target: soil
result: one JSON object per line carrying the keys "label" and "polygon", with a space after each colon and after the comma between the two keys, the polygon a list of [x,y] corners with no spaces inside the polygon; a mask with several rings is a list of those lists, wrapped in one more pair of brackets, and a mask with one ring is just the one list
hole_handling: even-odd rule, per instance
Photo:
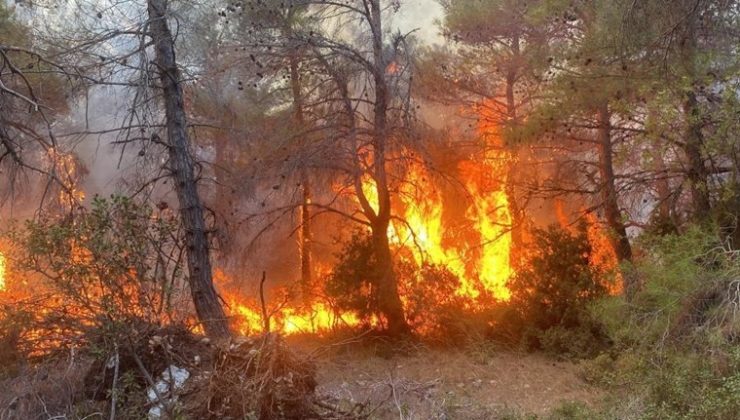
{"label": "soil", "polygon": [[554,360],[543,355],[498,351],[481,354],[456,350],[423,348],[415,350],[409,355],[395,355],[388,358],[356,352],[322,357],[318,359],[318,393],[330,396],[346,406],[353,404],[365,404],[367,410],[372,410],[372,419],[492,419],[515,415],[545,415],[565,403],[578,402],[592,407],[604,397],[601,391],[585,382],[581,376],[579,367],[574,363]]}

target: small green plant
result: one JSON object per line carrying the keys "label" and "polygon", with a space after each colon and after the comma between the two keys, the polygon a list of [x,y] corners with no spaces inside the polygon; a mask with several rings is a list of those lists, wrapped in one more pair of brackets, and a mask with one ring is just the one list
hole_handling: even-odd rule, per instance
{"label": "small green plant", "polygon": [[556,408],[553,411],[548,417],[549,420],[589,420],[598,418],[597,414],[593,412],[594,411],[581,402],[566,401]]}

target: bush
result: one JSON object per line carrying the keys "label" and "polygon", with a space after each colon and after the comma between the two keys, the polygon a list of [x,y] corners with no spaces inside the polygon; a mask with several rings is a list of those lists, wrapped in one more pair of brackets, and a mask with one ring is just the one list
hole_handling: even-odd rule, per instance
{"label": "bush", "polygon": [[380,274],[376,261],[370,236],[360,231],[355,231],[350,239],[345,243],[343,248],[337,255],[338,261],[328,279],[325,287],[327,295],[333,299],[338,309],[356,312],[359,318],[367,324],[372,323],[372,318],[380,315],[375,290]]}
{"label": "bush", "polygon": [[533,232],[535,250],[528,264],[511,279],[508,285],[512,295],[506,311],[496,325],[494,334],[497,338],[512,342],[518,342],[528,350],[539,349],[566,356],[586,356],[594,354],[605,346],[605,338],[600,325],[590,316],[589,306],[608,292],[608,281],[590,264],[592,249],[587,237],[586,226],[581,226],[577,232],[572,233],[551,225],[547,230],[537,229]]}
{"label": "bush", "polygon": [[680,235],[644,235],[636,245],[640,251],[632,269],[641,283],[629,302],[622,296],[611,297],[600,302],[595,311],[615,345],[613,357],[604,356],[586,366],[589,377],[603,384],[618,387],[626,387],[633,396],[640,399],[640,416],[646,418],[735,419],[740,408],[740,351],[737,346],[740,323],[739,304],[740,264],[735,251],[726,246],[719,231],[692,227]]}
{"label": "bush", "polygon": [[187,296],[181,292],[185,276],[180,267],[180,247],[175,216],[164,213],[156,213],[150,207],[116,195],[108,199],[94,198],[91,210],[81,210],[72,217],[62,218],[47,217],[27,222],[24,228],[12,231],[9,236],[13,245],[12,256],[17,277],[24,276],[25,287],[34,289],[33,300],[18,299],[4,306],[1,318],[8,320],[23,314],[30,318],[17,341],[25,354],[44,355],[49,350],[60,350],[92,344],[105,347],[103,353],[111,350],[115,343],[129,338],[132,328],[144,325],[160,326],[181,321],[188,313]]}
{"label": "bush", "polygon": [[[399,252],[394,264],[407,322],[418,333],[431,337],[453,339],[466,329],[464,319],[472,314],[464,308],[464,300],[455,293],[461,283],[458,277],[443,266],[431,264],[417,265],[412,256]],[[339,309],[355,312],[366,325],[372,324],[372,320],[380,317],[375,287],[379,275],[370,236],[363,232],[355,232],[338,255],[338,262],[326,283],[326,291]]]}

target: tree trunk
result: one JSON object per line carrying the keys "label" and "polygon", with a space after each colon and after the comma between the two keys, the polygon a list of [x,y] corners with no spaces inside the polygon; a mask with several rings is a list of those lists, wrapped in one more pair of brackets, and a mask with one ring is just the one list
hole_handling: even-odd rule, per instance
{"label": "tree trunk", "polygon": [[601,190],[605,219],[611,231],[616,236],[613,241],[617,257],[620,261],[629,261],[632,257],[632,252],[625,226],[621,218],[621,213],[618,203],[618,196],[615,184],[615,176],[613,166],[613,155],[611,133],[611,114],[608,107],[608,103],[604,102],[600,106],[598,110],[599,130],[598,128],[599,144],[599,165],[601,180]]}
{"label": "tree trunk", "polygon": [[[301,293],[305,304],[309,304],[313,293],[312,264],[312,248],[311,215],[310,210],[311,198],[310,181],[307,170],[304,166],[300,171],[301,192],[300,245],[301,279]],[[298,66],[298,59],[295,55],[291,55],[290,62],[291,86],[293,101],[294,120],[296,124],[296,129],[301,130],[304,126],[303,99]]]}
{"label": "tree trunk", "polygon": [[708,173],[703,156],[703,150],[704,140],[702,130],[698,105],[695,93],[690,90],[686,95],[683,110],[687,123],[687,130],[684,143],[684,152],[688,160],[688,166],[687,177],[689,181],[694,211],[696,218],[701,221],[708,219],[710,214],[711,206],[708,185]]}
{"label": "tree trunk", "polygon": [[687,75],[692,84],[684,95],[683,111],[686,122],[686,131],[683,149],[688,161],[687,177],[689,182],[695,216],[698,220],[703,221],[709,218],[711,207],[708,182],[708,173],[703,156],[704,139],[702,131],[701,115],[695,91],[693,85],[697,78],[697,52],[698,48],[697,43],[696,28],[698,16],[692,12],[686,16],[686,32],[680,44],[683,63]]}
{"label": "tree trunk", "polygon": [[386,318],[389,335],[397,336],[402,336],[410,334],[410,329],[405,319],[402,302],[398,293],[398,285],[396,276],[387,232],[389,224],[380,222],[371,225],[373,246],[377,263],[380,270],[380,275],[377,286],[379,309]]}
{"label": "tree trunk", "polygon": [[198,318],[202,324],[207,335],[217,338],[223,338],[229,335],[228,323],[212,282],[212,272],[203,206],[198,192],[194,171],[193,158],[189,149],[187,126],[180,75],[175,56],[174,41],[167,22],[167,0],[148,0],[148,9],[150,29],[156,48],[156,63],[159,69],[165,108],[168,150],[169,154],[168,166],[171,171],[178,200],[181,222],[185,231],[185,238],[189,275],[188,279],[195,308]]}
{"label": "tree trunk", "polygon": [[673,196],[667,176],[667,167],[665,163],[664,156],[660,155],[655,157],[656,165],[656,169],[659,174],[659,178],[655,181],[655,188],[657,195],[658,203],[657,214],[657,218],[652,221],[658,224],[660,234],[677,233],[677,224],[674,219],[673,208]]}
{"label": "tree trunk", "polygon": [[387,319],[389,332],[393,335],[406,335],[410,330],[405,318],[402,304],[398,291],[398,286],[388,240],[388,230],[391,214],[391,200],[388,183],[386,164],[386,149],[388,137],[387,118],[388,100],[388,88],[385,75],[387,64],[383,52],[383,36],[381,14],[381,8],[379,0],[370,0],[370,23],[373,39],[374,66],[373,70],[374,92],[374,110],[373,158],[374,178],[377,190],[378,202],[378,212],[371,225],[374,248],[379,266],[382,274],[378,280],[378,291],[380,308]]}
{"label": "tree trunk", "polygon": [[[518,145],[508,145],[507,148],[511,154],[511,158],[508,163],[507,178],[504,186],[509,206],[509,211],[511,219],[511,233],[512,247],[514,252],[510,252],[509,263],[515,270],[521,266],[523,261],[521,251],[523,247],[524,211],[519,204],[515,186],[515,177],[519,168],[517,164]],[[514,127],[518,124],[517,109],[515,91],[519,66],[520,52],[520,40],[518,35],[515,35],[512,40],[512,49],[513,57],[508,69],[506,76],[506,89],[507,123],[510,127]]]}
{"label": "tree trunk", "polygon": [[301,287],[304,303],[309,303],[314,292],[313,287],[312,247],[311,215],[310,208],[311,200],[310,181],[305,170],[301,170],[301,177],[302,198],[301,207],[300,250],[301,272]]}

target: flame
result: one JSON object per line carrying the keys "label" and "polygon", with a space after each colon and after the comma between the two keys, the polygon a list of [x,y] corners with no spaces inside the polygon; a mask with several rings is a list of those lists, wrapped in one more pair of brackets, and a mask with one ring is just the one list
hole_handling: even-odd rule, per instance
{"label": "flame", "polygon": [[[287,335],[307,333],[319,335],[330,332],[341,326],[354,326],[359,325],[360,321],[354,313],[340,313],[331,309],[323,303],[317,302],[307,309],[300,309],[288,306],[270,314],[270,330],[279,331]],[[249,335],[265,331],[261,310],[256,309],[256,305],[245,303],[243,299],[236,297],[231,299],[229,305],[231,318],[237,333],[244,335]]]}
{"label": "flame", "polygon": [[[274,289],[272,295],[278,296],[268,302],[265,309],[270,318],[270,330],[288,334],[312,333],[318,335],[322,335],[342,326],[357,326],[360,322],[356,315],[349,313],[341,313],[331,308],[328,304],[318,301],[311,302],[309,307],[297,305],[292,305],[294,301],[288,289]],[[226,307],[234,331],[242,335],[249,335],[264,332],[265,328],[261,304],[255,299],[246,299],[243,294],[235,290],[229,277],[223,270],[215,269],[213,279],[226,303]],[[275,306],[270,304],[274,299],[282,303]],[[316,271],[320,274],[326,274],[320,266]]]}
{"label": "flame", "polygon": [[[446,195],[435,184],[428,168],[414,159],[409,159],[393,200],[393,218],[388,230],[389,240],[403,258],[411,258],[419,266],[428,263],[443,266],[459,279],[460,283],[454,294],[474,307],[480,307],[491,296],[503,302],[511,298],[507,283],[515,271],[511,264],[512,245],[510,201],[506,191],[509,170],[514,158],[503,146],[498,127],[485,121],[494,120],[485,116],[490,110],[477,109],[482,116],[478,129],[485,150],[458,162],[457,174],[470,200],[463,204],[446,202]],[[314,296],[312,300],[298,302],[287,289],[273,289],[271,294],[279,296],[270,300],[264,311],[259,300],[245,298],[244,294],[231,287],[231,281],[223,271],[215,269],[214,280],[223,298],[235,332],[246,336],[266,330],[263,311],[270,319],[270,330],[290,334],[308,333],[322,335],[343,326],[358,326],[362,322],[355,313],[340,311]],[[602,272],[613,270],[619,265],[609,236],[592,213],[586,213],[588,238],[594,249],[591,263]],[[49,156],[57,171],[61,170],[70,187],[59,196],[61,204],[71,207],[84,199],[84,193],[73,186],[84,168],[79,168],[73,156],[50,148]],[[362,191],[372,209],[377,213],[379,205],[377,186],[372,178],[368,176],[362,179]],[[571,229],[562,203],[558,198],[555,202],[555,216],[564,228]],[[84,263],[92,257],[85,249],[75,248],[71,256],[72,262]],[[0,252],[0,291],[6,289],[6,259]],[[125,290],[126,299],[134,300],[139,290]],[[405,306],[409,299],[401,284],[401,299]],[[449,208],[460,208],[460,214],[450,214]],[[92,290],[92,296],[97,299],[103,292]],[[321,271],[315,267],[317,278],[325,278]],[[398,70],[392,62],[391,72]],[[410,153],[404,149],[400,157]],[[136,272],[130,272],[131,277],[136,278]],[[526,250],[517,250],[524,256]]]}
{"label": "flame", "polygon": [[[452,227],[445,223],[444,214],[445,203],[440,192],[433,184],[428,170],[420,164],[410,160],[404,181],[394,202],[394,212],[401,220],[392,221],[388,234],[391,245],[409,250],[417,264],[430,263],[444,266],[461,280],[456,293],[474,300],[484,290],[500,300],[507,300],[510,295],[506,284],[513,271],[509,262],[511,246],[509,203],[503,187],[506,181],[508,155],[491,152],[490,157],[482,162],[465,161],[460,164],[459,170],[471,198],[465,217],[475,232],[474,236],[452,235],[448,230]],[[362,183],[363,192],[372,207],[377,210],[377,186],[371,177],[365,177]]]}
{"label": "flame", "polygon": [[[619,262],[612,238],[609,233],[598,219],[596,214],[582,208],[580,212],[582,214],[586,224],[586,235],[591,248],[589,263],[597,272],[606,277],[613,275],[615,280],[613,284],[609,285],[609,292],[615,295],[621,293],[622,275],[619,269]],[[556,198],[554,202],[555,214],[559,224],[562,228],[572,233],[576,232],[576,226],[570,222],[569,218],[565,210],[565,204],[561,198]]]}
{"label": "flame", "polygon": [[622,279],[622,275],[619,269],[619,261],[610,234],[606,231],[593,212],[586,212],[584,216],[587,223],[587,236],[592,249],[590,259],[590,265],[595,268],[598,272],[606,276],[610,274],[614,274],[614,282],[609,285],[609,292],[614,295],[621,293]]}
{"label": "flame", "polygon": [[426,171],[419,165],[412,164],[409,169],[406,182],[402,186],[400,196],[404,209],[404,223],[400,223],[398,230],[402,239],[397,243],[404,244],[409,247],[417,264],[421,265],[426,262],[445,266],[454,274],[460,278],[463,285],[457,292],[464,295],[466,280],[466,268],[460,251],[456,247],[445,246],[444,242],[443,205],[440,193],[432,184]]}
{"label": "flame", "polygon": [[4,291],[6,288],[6,261],[5,257],[1,252],[0,255],[0,291]]}
{"label": "flame", "polygon": [[510,297],[510,293],[506,286],[506,282],[513,273],[510,263],[511,241],[511,217],[509,211],[509,202],[503,187],[506,181],[505,157],[493,156],[481,162],[463,162],[462,169],[467,175],[466,185],[469,192],[473,197],[474,204],[468,209],[467,217],[473,221],[479,236],[480,257],[477,263],[477,269],[481,282],[487,291],[491,292],[497,298],[506,300]]}
{"label": "flame", "polygon": [[64,188],[58,193],[58,202],[66,209],[70,209],[81,203],[85,198],[85,192],[78,188],[77,184],[84,171],[78,164],[74,155],[70,153],[65,153],[56,148],[52,147],[47,150],[48,162],[50,172],[57,174],[57,178],[64,184]]}

